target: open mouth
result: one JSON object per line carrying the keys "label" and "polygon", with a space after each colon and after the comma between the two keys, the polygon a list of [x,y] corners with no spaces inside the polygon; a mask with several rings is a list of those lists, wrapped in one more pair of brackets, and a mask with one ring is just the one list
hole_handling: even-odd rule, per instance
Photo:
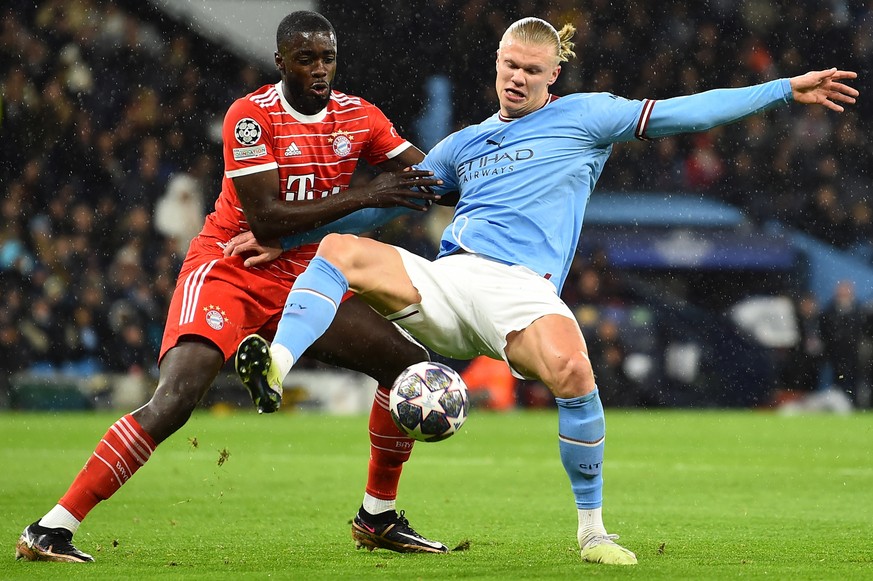
{"label": "open mouth", "polygon": [[504,93],[508,100],[515,102],[523,101],[527,97],[523,93],[517,90],[509,88],[504,89]]}
{"label": "open mouth", "polygon": [[330,90],[329,84],[319,82],[314,84],[310,86],[310,91],[316,95],[320,97],[324,97],[328,95]]}

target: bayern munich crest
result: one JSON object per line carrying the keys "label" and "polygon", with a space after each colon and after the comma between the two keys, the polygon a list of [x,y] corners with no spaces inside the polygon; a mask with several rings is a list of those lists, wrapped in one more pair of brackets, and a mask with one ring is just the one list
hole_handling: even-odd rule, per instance
{"label": "bayern munich crest", "polygon": [[253,118],[243,118],[237,122],[234,130],[235,136],[238,142],[245,146],[250,146],[258,141],[262,132],[260,125]]}
{"label": "bayern munich crest", "polygon": [[351,153],[353,136],[344,131],[337,131],[331,135],[331,141],[334,153],[340,157],[346,157]]}
{"label": "bayern munich crest", "polygon": [[217,331],[221,330],[224,326],[227,320],[223,311],[218,310],[218,307],[211,306],[208,309],[204,307],[206,311],[206,315],[205,315],[207,324],[212,328]]}

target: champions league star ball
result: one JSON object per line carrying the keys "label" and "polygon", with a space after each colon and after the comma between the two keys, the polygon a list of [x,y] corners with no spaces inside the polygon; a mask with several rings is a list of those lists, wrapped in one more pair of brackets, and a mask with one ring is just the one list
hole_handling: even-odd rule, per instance
{"label": "champions league star ball", "polygon": [[446,439],[456,433],[466,420],[468,409],[467,388],[459,374],[448,366],[432,362],[420,362],[409,367],[401,373],[394,383],[389,396],[389,407],[392,418],[397,426],[409,436],[419,441],[434,442]]}

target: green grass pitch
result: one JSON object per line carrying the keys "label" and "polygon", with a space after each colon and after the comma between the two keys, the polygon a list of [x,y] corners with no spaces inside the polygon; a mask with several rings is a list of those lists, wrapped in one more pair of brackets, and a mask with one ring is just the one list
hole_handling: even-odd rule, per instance
{"label": "green grass pitch", "polygon": [[49,579],[75,575],[77,579],[360,579],[779,579],[873,579],[873,419],[870,415],[785,417],[765,412],[607,411],[607,453],[605,465],[605,523],[640,558],[638,567],[616,568],[581,563],[575,543],[576,517],[569,486],[558,457],[555,411],[496,414],[474,411],[460,434],[444,442],[417,445],[401,483],[399,503],[418,530],[453,547],[467,543],[469,548],[444,555],[402,555],[384,551],[355,551],[348,524],[363,495],[368,447],[366,418],[287,413],[264,416],[242,411],[224,415],[200,412],[154,454],[151,460],[116,496],[93,511],[76,536],[77,546],[96,557],[96,564],[76,565],[14,561],[13,546],[22,528],[54,505],[116,415],[65,413],[1,413],[0,423],[0,518],[5,557],[0,557],[0,579]]}

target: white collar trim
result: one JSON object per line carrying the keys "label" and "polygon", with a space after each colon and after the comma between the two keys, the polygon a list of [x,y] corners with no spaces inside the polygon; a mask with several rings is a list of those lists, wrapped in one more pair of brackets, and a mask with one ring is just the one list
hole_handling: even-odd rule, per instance
{"label": "white collar trim", "polygon": [[306,115],[294,109],[286,99],[283,90],[283,82],[279,81],[275,86],[280,98],[282,104],[287,113],[291,115],[296,120],[302,123],[315,123],[322,122],[325,118],[327,114],[327,107],[313,115]]}

